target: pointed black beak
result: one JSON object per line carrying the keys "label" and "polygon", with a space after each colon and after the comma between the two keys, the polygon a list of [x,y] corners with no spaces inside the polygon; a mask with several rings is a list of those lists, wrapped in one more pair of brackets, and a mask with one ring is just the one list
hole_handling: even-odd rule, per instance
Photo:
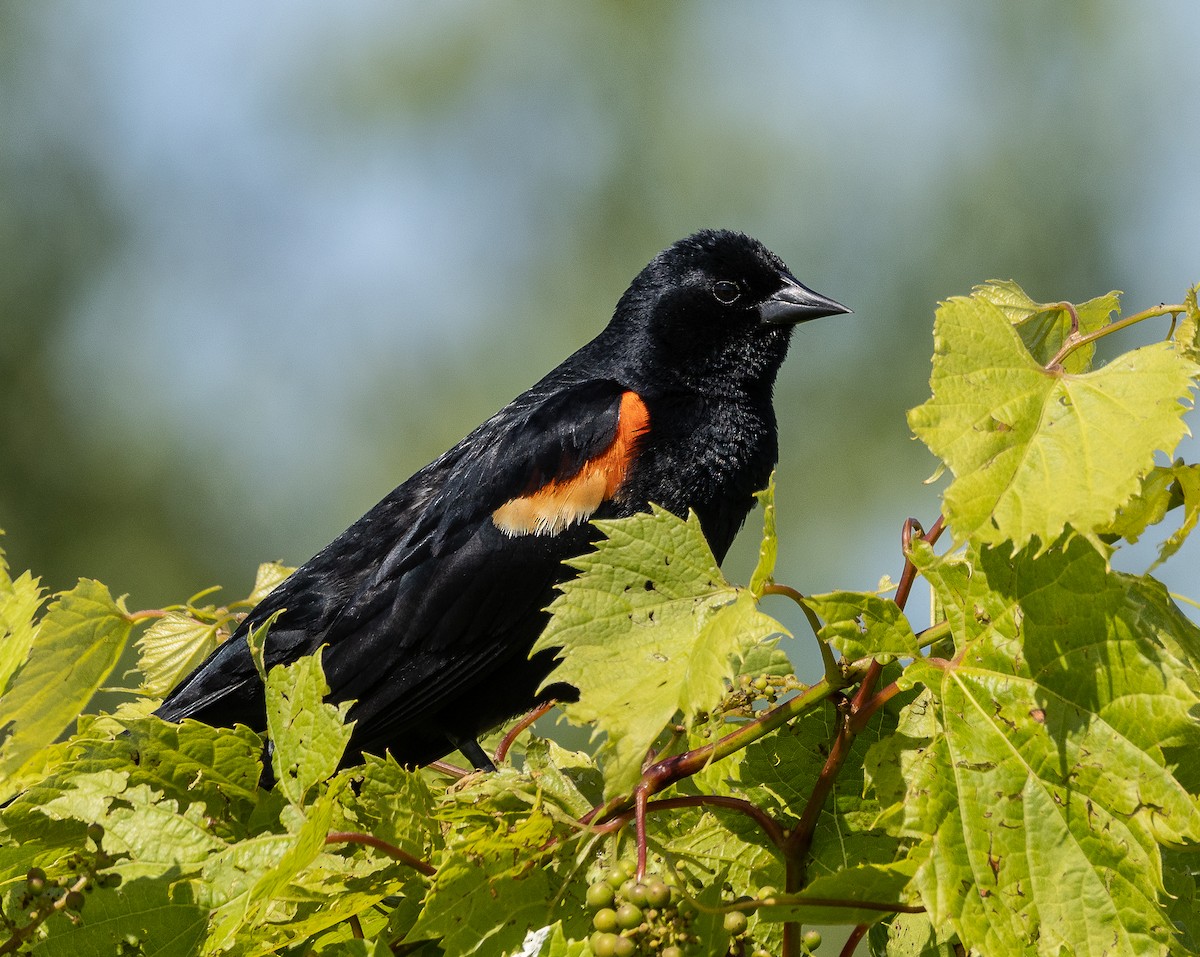
{"label": "pointed black beak", "polygon": [[763,324],[780,325],[795,324],[817,318],[839,314],[849,314],[853,311],[834,300],[821,295],[795,281],[788,280],[786,285],[759,306],[760,319]]}

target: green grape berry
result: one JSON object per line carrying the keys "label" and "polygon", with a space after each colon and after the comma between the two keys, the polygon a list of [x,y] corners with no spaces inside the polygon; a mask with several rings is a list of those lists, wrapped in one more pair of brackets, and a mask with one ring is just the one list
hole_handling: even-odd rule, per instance
{"label": "green grape berry", "polygon": [[650,907],[661,908],[667,906],[671,899],[671,888],[658,877],[649,880],[645,885],[646,902]]}
{"label": "green grape berry", "polygon": [[614,889],[619,888],[626,879],[626,875],[619,869],[615,867],[608,871],[604,878],[604,882]]}
{"label": "green grape berry", "polygon": [[627,902],[621,904],[616,911],[615,917],[618,925],[623,929],[630,929],[638,927],[642,923],[643,917],[643,913],[641,908],[631,903]]}
{"label": "green grape berry", "polygon": [[596,932],[591,937],[589,943],[595,957],[616,957],[616,942],[621,939],[617,935],[610,932]]}
{"label": "green grape berry", "polygon": [[724,929],[732,936],[738,936],[742,934],[747,930],[748,924],[748,920],[745,914],[740,911],[729,911],[724,916]]}
{"label": "green grape berry", "polygon": [[594,910],[609,907],[615,900],[615,889],[605,881],[598,881],[588,887],[586,894],[586,902],[588,907]]}
{"label": "green grape berry", "polygon": [[676,945],[669,945],[661,950],[660,957],[684,957],[684,951]]}
{"label": "green grape berry", "polygon": [[622,884],[620,889],[622,898],[626,901],[639,907],[645,907],[648,902],[647,889],[645,884],[632,879],[626,881]]}
{"label": "green grape berry", "polygon": [[39,893],[46,888],[46,874],[41,868],[33,867],[28,872],[26,876],[26,880],[29,890],[35,893]]}
{"label": "green grape berry", "polygon": [[634,957],[637,951],[637,947],[634,941],[625,937],[617,936],[614,945],[614,957]]}
{"label": "green grape berry", "polygon": [[76,912],[82,910],[86,900],[85,896],[79,891],[71,890],[65,895],[64,906],[66,910]]}
{"label": "green grape berry", "polygon": [[617,912],[608,907],[604,907],[596,912],[593,918],[593,926],[596,931],[604,933],[611,933],[616,931],[619,926]]}
{"label": "green grape berry", "polygon": [[803,934],[802,942],[809,952],[813,952],[821,946],[822,940],[822,936],[820,932],[816,930],[809,930]]}
{"label": "green grape berry", "polygon": [[92,841],[99,846],[105,834],[105,829],[101,824],[94,822],[87,825],[87,837]]}

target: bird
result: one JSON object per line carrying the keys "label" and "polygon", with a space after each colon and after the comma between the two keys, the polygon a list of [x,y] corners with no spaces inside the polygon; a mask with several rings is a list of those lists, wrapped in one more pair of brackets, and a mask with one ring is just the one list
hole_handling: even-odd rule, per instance
{"label": "bird", "polygon": [[421,767],[457,750],[479,770],[494,769],[477,740],[486,731],[545,702],[576,700],[577,690],[560,682],[543,686],[555,665],[555,649],[529,653],[549,619],[547,607],[572,571],[563,561],[586,553],[601,537],[591,520],[632,516],[655,504],[682,517],[694,511],[715,558],[721,562],[777,463],[779,441],[772,391],[797,323],[852,311],[802,284],[775,253],[742,232],[705,228],[656,254],[620,297],[609,322],[595,337],[429,465],[412,475],[267,595],[223,642],[162,701],[155,714],[173,723],[189,717],[216,726],[246,725],[261,733],[267,728],[265,692],[247,643],[248,634],[276,615],[264,643],[267,668],[320,651],[331,702],[353,701],[346,717],[354,723],[342,766],[387,753],[404,766]]}

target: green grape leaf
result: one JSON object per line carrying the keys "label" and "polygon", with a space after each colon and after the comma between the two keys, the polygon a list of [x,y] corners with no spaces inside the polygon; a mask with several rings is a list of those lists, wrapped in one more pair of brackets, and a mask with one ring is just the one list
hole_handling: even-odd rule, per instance
{"label": "green grape leaf", "polygon": [[345,724],[345,715],[352,703],[348,701],[336,705],[325,703],[324,699],[330,690],[325,680],[319,651],[288,665],[275,665],[265,679],[268,733],[273,746],[271,758],[277,785],[293,805],[302,806],[306,794],[314,785],[331,777],[336,771],[349,741],[353,724]]}
{"label": "green grape leaf", "polygon": [[1033,357],[1003,312],[987,299],[952,298],[937,310],[932,382],[933,397],[908,413],[911,429],[956,475],[944,495],[945,513],[956,542],[1011,543],[1020,551],[1036,537],[1045,549],[1069,526],[1091,540],[1139,490],[1141,476],[1151,470],[1156,450],[1171,454],[1186,430],[1182,415],[1190,406],[1190,391],[1200,367],[1169,343],[1159,343],[1128,352],[1100,370],[1081,374],[1046,369]]}
{"label": "green grape leaf", "polygon": [[35,617],[42,600],[42,593],[39,581],[26,572],[14,580],[10,576],[4,553],[0,548],[0,696],[4,695],[14,674],[27,662],[34,640],[35,632]]}
{"label": "green grape leaf", "polygon": [[826,594],[805,597],[805,603],[825,621],[818,635],[851,661],[874,656],[885,663],[897,657],[914,657],[920,653],[920,645],[906,616],[894,601],[868,592],[837,591]]}
{"label": "green grape leaf", "polygon": [[1179,942],[1187,955],[1200,953],[1200,863],[1196,861],[1194,852],[1185,849],[1181,851],[1165,851],[1164,856],[1164,883],[1168,898],[1168,912],[1179,933]]}
{"label": "green grape leaf", "polygon": [[871,957],[956,957],[956,953],[953,938],[939,941],[937,931],[926,913],[916,914],[899,914],[892,920],[886,923],[877,923],[872,926],[868,936]]}
{"label": "green grape leaf", "polygon": [[1114,519],[1098,530],[1103,534],[1116,535],[1131,543],[1136,543],[1149,527],[1162,521],[1171,506],[1173,486],[1175,482],[1174,467],[1154,466],[1141,480],[1141,489],[1119,509]]}
{"label": "green grape leaf", "polygon": [[256,574],[255,584],[251,593],[247,599],[247,603],[256,606],[295,571],[294,567],[287,566],[279,562],[267,562],[259,565]]}
{"label": "green grape leaf", "polygon": [[964,942],[981,952],[1023,953],[1028,941],[1036,940],[1038,954],[1097,952],[1118,955],[1166,954],[1172,946],[1170,926],[1158,897],[1163,887],[1159,843],[1175,845],[1200,839],[1200,808],[1177,773],[1175,756],[1200,748],[1200,697],[1179,675],[1186,669],[1169,651],[1176,610],[1138,579],[1107,570],[1103,557],[1077,539],[1063,549],[1009,558],[990,548],[969,552],[970,582],[946,589],[936,576],[928,576],[958,627],[974,631],[954,661],[917,660],[905,673],[930,691],[921,705],[935,718],[937,731],[901,764],[908,788],[903,804],[904,833],[929,840],[914,881],[935,925],[952,924]]}
{"label": "green grape leaf", "polygon": [[441,864],[419,920],[407,937],[411,941],[438,937],[446,957],[462,957],[473,954],[498,954],[511,951],[521,944],[529,930],[545,926],[550,920],[550,902],[554,897],[547,870],[533,866],[517,874],[494,879],[485,867],[463,855],[452,855]]}
{"label": "green grape leaf", "polygon": [[106,588],[96,582],[82,578],[74,589],[56,598],[39,625],[29,658],[0,702],[0,798],[14,794],[23,766],[37,764],[39,753],[53,742],[77,717],[117,664],[133,625],[122,607],[115,602]]}
{"label": "green grape leaf", "polygon": [[390,756],[385,760],[368,754],[361,772],[362,779],[350,804],[360,828],[404,850],[417,858],[425,859],[433,848],[442,846],[434,815],[435,796],[421,774],[402,768]]}
{"label": "green grape leaf", "polygon": [[246,928],[261,928],[271,902],[285,892],[291,882],[317,858],[324,848],[326,837],[331,827],[336,800],[348,783],[348,778],[341,777],[304,810],[294,833],[265,835],[231,845],[223,852],[209,856],[205,862],[201,901],[215,907],[210,944],[226,947],[235,940],[243,940]]}
{"label": "green grape leaf", "polygon": [[534,957],[590,957],[592,951],[585,941],[569,941],[564,932],[561,921],[556,921],[549,929],[549,933],[541,950]]}
{"label": "green grape leaf", "polygon": [[134,953],[148,957],[189,957],[199,953],[207,931],[208,911],[191,900],[190,890],[186,882],[176,882],[169,872],[158,877],[127,880],[115,889],[100,889],[88,895],[82,921],[76,927],[64,921],[57,922],[51,935],[38,943],[33,952],[38,957],[111,957],[115,954]]}
{"label": "green grape leaf", "polygon": [[915,862],[903,860],[888,864],[851,864],[832,873],[816,877],[799,894],[778,896],[778,904],[759,908],[758,915],[761,920],[772,922],[796,921],[804,923],[837,924],[871,924],[889,915],[897,903],[901,903],[917,866]]}
{"label": "green grape leaf", "polygon": [[1159,554],[1151,569],[1156,568],[1174,555],[1184,543],[1200,519],[1200,465],[1188,465],[1177,463],[1169,470],[1177,485],[1178,491],[1182,498],[1184,518],[1179,528],[1166,539],[1160,548]]}
{"label": "green grape leaf", "polygon": [[212,835],[204,822],[204,805],[199,803],[188,806],[181,812],[174,800],[164,800],[162,794],[144,785],[126,788],[119,793],[119,802],[102,818],[106,831],[106,848],[111,844],[112,850],[128,852],[133,860],[141,864],[151,863],[186,868],[203,863],[209,855],[224,850],[225,843]]}
{"label": "green grape leaf", "polygon": [[227,822],[236,831],[240,831],[258,799],[258,784],[261,774],[262,741],[258,734],[241,725],[231,729],[213,728],[190,719],[174,724],[152,716],[121,720],[128,733],[128,745],[136,756],[136,762],[130,766],[131,782],[146,784],[183,803],[201,801],[209,817]]}
{"label": "green grape leaf", "polygon": [[137,667],[143,678],[141,689],[144,694],[161,699],[217,647],[218,624],[200,621],[180,612],[169,612],[149,626],[135,641],[139,654]]}
{"label": "green grape leaf", "polygon": [[685,521],[656,506],[651,514],[595,523],[605,535],[595,551],[568,562],[582,574],[560,586],[562,593],[551,605],[551,620],[532,652],[555,648],[563,660],[545,683],[567,682],[579,689],[579,702],[563,705],[571,723],[606,732],[604,779],[609,795],[628,791],[636,783],[646,751],[679,711],[687,721],[719,704],[736,672],[736,661],[759,643],[786,632],[780,624],[757,610],[753,594],[730,585],[720,573],[694,513]]}
{"label": "green grape leaf", "polygon": [[552,833],[552,820],[540,807],[498,815],[472,801],[473,807],[460,806],[455,809],[462,819],[453,836],[454,844],[440,862],[419,917],[405,939],[409,942],[438,938],[446,957],[463,957],[470,954],[495,954],[515,951],[529,932],[574,915],[576,924],[580,901],[575,895],[562,895],[552,883],[553,865],[543,850]]}
{"label": "green grape leaf", "polygon": [[773,583],[778,550],[775,497],[775,474],[773,471],[767,488],[754,495],[763,509],[763,530],[758,560],[750,580],[749,589],[756,597],[761,597],[766,585]]}
{"label": "green grape leaf", "polygon": [[525,756],[526,770],[533,782],[545,796],[552,798],[577,819],[603,800],[603,778],[592,760],[585,753],[568,751],[552,740],[534,737],[528,743]]}
{"label": "green grape leaf", "polygon": [[1177,323],[1173,340],[1187,356],[1196,361],[1200,361],[1200,305],[1198,305],[1197,295],[1200,290],[1200,284],[1190,288],[1185,298],[1184,303],[1185,308],[1183,318]]}
{"label": "green grape leaf", "polygon": [[[972,289],[972,297],[994,304],[1013,325],[1029,352],[1040,365],[1047,365],[1058,354],[1076,323],[1079,333],[1087,334],[1107,325],[1112,314],[1119,313],[1119,292],[1114,291],[1076,306],[1074,320],[1066,303],[1035,303],[1016,282],[994,280]],[[1094,352],[1094,343],[1087,343],[1074,351],[1063,360],[1064,371],[1075,374],[1089,370]]]}

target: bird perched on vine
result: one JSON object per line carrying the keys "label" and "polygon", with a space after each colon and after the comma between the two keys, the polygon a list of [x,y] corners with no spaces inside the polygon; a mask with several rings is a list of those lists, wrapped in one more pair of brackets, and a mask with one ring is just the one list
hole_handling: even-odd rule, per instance
{"label": "bird perched on vine", "polygon": [[636,276],[601,333],[433,462],[413,475],[271,592],[223,643],[168,696],[156,713],[163,718],[266,729],[265,691],[249,650],[246,635],[276,613],[264,646],[268,668],[320,650],[332,701],[354,700],[347,717],[355,722],[346,760],[389,750],[400,763],[420,766],[458,749],[478,768],[491,767],[477,740],[481,733],[545,700],[571,698],[575,689],[558,683],[538,691],[553,667],[553,652],[529,653],[545,624],[556,585],[573,574],[564,560],[586,552],[599,535],[589,520],[629,516],[655,503],[679,515],[694,510],[716,558],[721,561],[777,461],[777,428],[771,393],[797,323],[850,310],[800,284],[781,259],[756,240],[731,230],[702,230],[666,248]]}

